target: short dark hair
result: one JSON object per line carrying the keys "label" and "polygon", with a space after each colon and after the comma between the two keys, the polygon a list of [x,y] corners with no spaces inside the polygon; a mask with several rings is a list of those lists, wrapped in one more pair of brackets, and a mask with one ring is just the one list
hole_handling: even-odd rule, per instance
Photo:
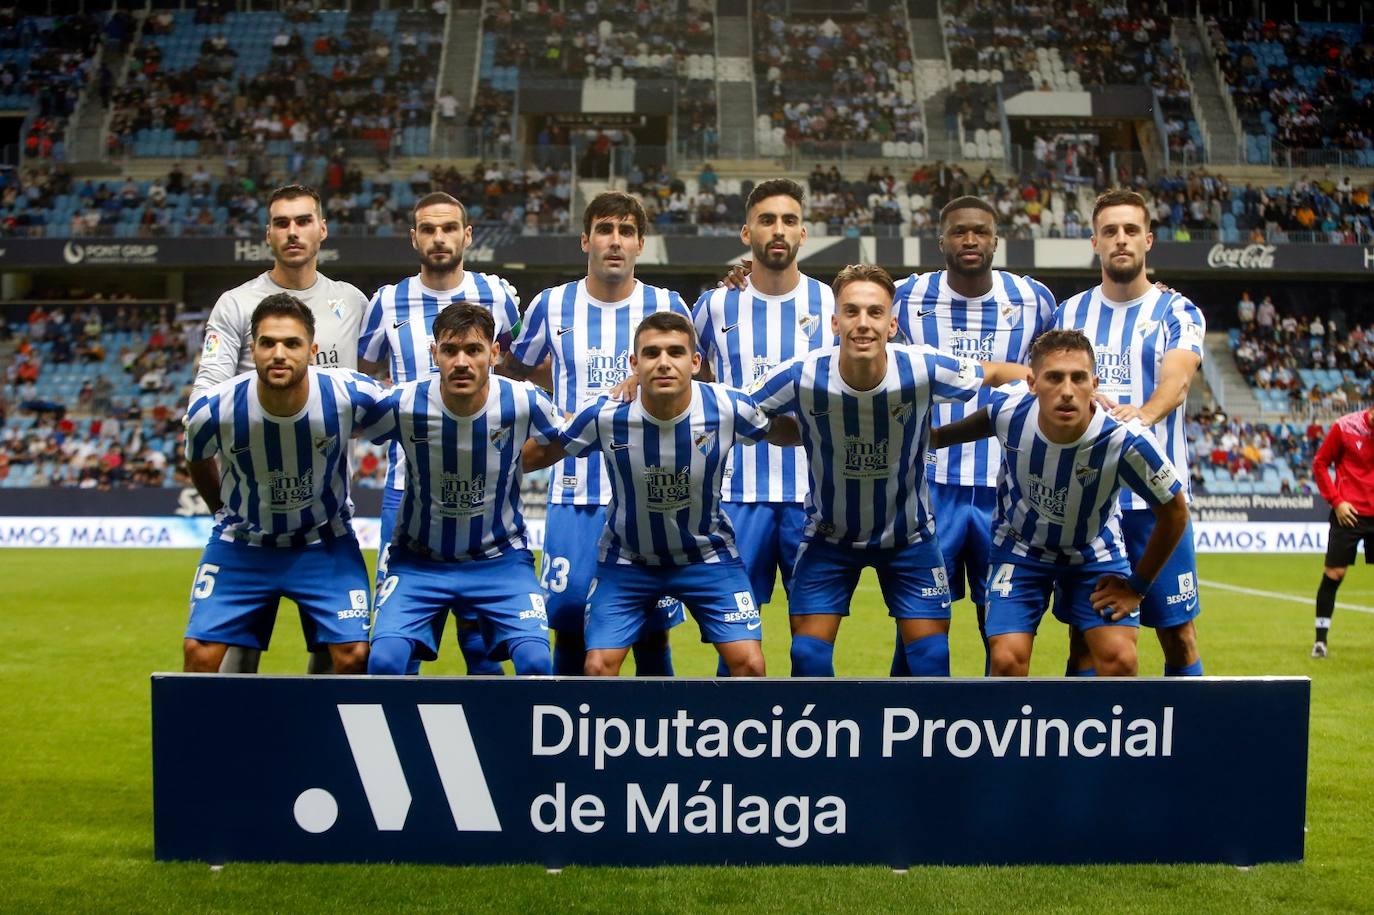
{"label": "short dark hair", "polygon": [[495,324],[491,311],[482,306],[468,302],[460,301],[451,304],[439,312],[432,324],[432,335],[436,343],[444,337],[452,335],[461,337],[474,330],[489,343],[495,340]]}
{"label": "short dark hair", "polygon": [[832,288],[835,298],[838,299],[844,287],[854,282],[871,282],[880,285],[886,292],[890,301],[895,297],[895,283],[890,274],[880,266],[868,264],[855,264],[844,267],[837,275],[832,284]]}
{"label": "short dark hair", "polygon": [[966,209],[974,209],[982,211],[992,216],[995,224],[997,217],[997,213],[994,207],[982,198],[975,196],[968,195],[953,199],[942,208],[939,214],[939,224],[942,229],[951,214],[957,210]]}
{"label": "short dark hair", "polygon": [[454,196],[442,191],[435,191],[420,197],[415,203],[412,209],[412,225],[416,222],[419,210],[426,207],[441,204],[456,206],[460,212],[462,224],[465,228],[468,224],[468,215],[465,206]]}
{"label": "short dark hair", "polygon": [[1117,187],[1100,195],[1096,200],[1092,215],[1092,223],[1095,227],[1098,215],[1105,208],[1124,205],[1138,207],[1145,216],[1145,226],[1148,230],[1151,219],[1150,211],[1146,201],[1142,195],[1134,191]]}
{"label": "short dark hair", "polygon": [[313,200],[316,210],[322,220],[325,216],[320,195],[314,188],[303,184],[288,184],[276,188],[269,197],[267,207],[270,221],[270,211],[273,204],[279,200],[289,200],[307,196]]}
{"label": "short dark hair", "polygon": [[590,235],[593,223],[599,219],[610,219],[618,221],[626,217],[633,217],[639,238],[645,237],[648,221],[644,207],[637,198],[627,193],[616,191],[607,191],[596,196],[585,210],[583,224],[584,234]]}
{"label": "short dark hair", "polygon": [[1092,343],[1082,331],[1075,329],[1056,329],[1044,332],[1032,344],[1029,355],[1029,363],[1033,368],[1049,353],[1065,351],[1080,351],[1086,353],[1091,363],[1096,364],[1096,358]]}
{"label": "short dark hair", "polygon": [[635,352],[638,353],[638,342],[641,333],[647,330],[659,331],[678,332],[686,334],[689,339],[689,348],[694,351],[697,343],[695,329],[692,321],[680,313],[668,311],[658,311],[650,314],[640,321],[635,330],[633,343]]}
{"label": "short dark hair", "polygon": [[777,178],[765,181],[755,186],[748,196],[746,203],[746,218],[755,205],[766,199],[776,196],[786,196],[792,198],[801,206],[805,207],[805,189],[797,182],[788,178]]}
{"label": "short dark hair", "polygon": [[276,293],[263,298],[253,312],[250,321],[250,331],[252,338],[256,340],[258,327],[262,320],[269,317],[289,317],[298,320],[306,327],[308,340],[313,341],[316,327],[314,315],[308,306],[300,299],[289,293]]}

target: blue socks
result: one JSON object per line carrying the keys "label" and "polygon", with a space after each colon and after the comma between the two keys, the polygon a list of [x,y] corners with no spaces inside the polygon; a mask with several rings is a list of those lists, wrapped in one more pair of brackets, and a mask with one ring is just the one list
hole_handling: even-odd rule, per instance
{"label": "blue socks", "polygon": [[555,638],[552,659],[553,674],[561,676],[580,676],[584,675],[585,659],[585,649],[579,640],[575,648],[568,647],[562,640]]}
{"label": "blue socks", "polygon": [[949,644],[948,635],[944,633],[937,633],[912,641],[904,646],[904,652],[910,675],[918,677],[949,677],[950,673]]}
{"label": "blue socks", "polygon": [[509,642],[507,646],[517,676],[534,675],[549,675],[551,671],[551,663],[549,647],[546,639],[534,638],[522,638]]}
{"label": "blue socks", "polygon": [[1095,668],[1091,667],[1084,669],[1075,669],[1072,665],[1072,661],[1066,666],[1065,677],[1096,677],[1096,673]]}
{"label": "blue socks", "polygon": [[1164,667],[1164,676],[1169,677],[1199,677],[1203,675],[1203,666],[1200,658],[1192,664],[1182,667],[1176,667],[1166,663]]}
{"label": "blue socks", "polygon": [[674,676],[671,648],[666,642],[661,646],[650,646],[635,644],[632,649],[636,667],[636,676],[658,676],[669,677]]}
{"label": "blue socks", "polygon": [[480,627],[460,623],[457,627],[457,638],[469,675],[503,675],[504,671],[500,663],[489,659],[486,643]]}
{"label": "blue socks", "polygon": [[833,653],[834,649],[833,644],[808,636],[793,636],[791,643],[790,654],[792,664],[791,677],[834,677]]}
{"label": "blue socks", "polygon": [[908,677],[912,675],[907,659],[906,651],[899,632],[895,636],[895,644],[893,658],[890,669],[890,677]]}
{"label": "blue socks", "polygon": [[[412,640],[396,636],[386,636],[372,642],[369,653],[367,673],[371,675],[401,675],[410,672],[409,667],[412,660],[413,644]],[[415,659],[414,664],[418,671],[419,660]]]}
{"label": "blue socks", "polygon": [[718,661],[716,673],[716,676],[720,678],[728,678],[730,674],[728,666],[722,656],[718,656]]}

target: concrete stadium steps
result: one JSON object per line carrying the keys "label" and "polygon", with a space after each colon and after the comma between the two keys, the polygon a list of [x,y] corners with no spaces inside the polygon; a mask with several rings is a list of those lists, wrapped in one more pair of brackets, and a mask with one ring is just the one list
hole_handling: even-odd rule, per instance
{"label": "concrete stadium steps", "polygon": [[1200,112],[1205,132],[1209,165],[1234,165],[1238,163],[1241,138],[1236,133],[1224,95],[1225,88],[1219,85],[1209,52],[1194,20],[1182,17],[1173,19],[1174,32],[1188,66],[1197,108]]}
{"label": "concrete stadium steps", "polygon": [[1224,331],[1209,331],[1205,338],[1206,357],[1215,369],[1215,378],[1219,379],[1221,390],[1212,389],[1213,396],[1225,409],[1231,418],[1249,421],[1261,420],[1263,411],[1250,386],[1238,369],[1228,334]]}
{"label": "concrete stadium steps", "polygon": [[717,127],[721,142],[721,151],[735,158],[751,158],[757,154],[755,131],[757,108],[749,17],[745,15],[724,15],[718,6],[714,30],[716,46]]}

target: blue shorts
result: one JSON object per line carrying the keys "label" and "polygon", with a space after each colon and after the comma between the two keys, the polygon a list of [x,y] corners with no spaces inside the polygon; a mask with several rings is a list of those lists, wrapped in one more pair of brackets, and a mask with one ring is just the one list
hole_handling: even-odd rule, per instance
{"label": "blue shorts", "polygon": [[[582,632],[591,585],[597,573],[600,539],[606,523],[605,506],[592,506],[549,504],[546,518],[544,544],[541,559],[539,583],[544,590],[550,627],[556,631]],[[682,604],[676,600],[661,595],[657,599],[657,612],[644,622],[646,631],[666,631],[684,621]]]}
{"label": "blue shorts", "polygon": [[949,619],[951,600],[939,543],[933,538],[897,548],[883,549],[859,549],[836,545],[817,539],[805,542],[799,550],[789,598],[789,613],[793,615],[829,614],[849,615],[852,596],[864,567],[875,569],[889,615],[898,619]]}
{"label": "blue shorts", "polygon": [[619,649],[635,644],[653,620],[661,618],[653,604],[659,595],[670,594],[687,606],[701,629],[702,641],[714,644],[761,639],[761,615],[749,587],[748,575],[742,562],[737,558],[715,563],[697,563],[681,566],[652,566],[599,563],[588,597],[584,635],[586,649]]}
{"label": "blue shorts", "polygon": [[965,595],[965,579],[970,599],[975,605],[984,606],[986,602],[985,587],[996,505],[996,487],[943,484],[928,483],[931,510],[936,520],[936,534],[945,560],[952,601],[962,600]]}
{"label": "blue shorts", "polygon": [[[1201,615],[1197,583],[1197,566],[1192,525],[1190,520],[1182,538],[1160,572],[1141,605],[1140,624],[1151,628],[1166,629],[1182,625]],[[1155,523],[1153,512],[1146,510],[1122,511],[1121,526],[1132,568],[1140,561]]]}
{"label": "blue shorts", "polygon": [[[379,592],[387,575],[388,562],[396,519],[403,500],[403,490],[387,488],[384,493],[380,517],[380,536],[375,587]],[[478,614],[472,607],[465,605],[461,607],[455,607],[453,611],[461,622],[478,623]]]}
{"label": "blue shorts", "polygon": [[790,593],[792,572],[806,522],[804,506],[800,503],[755,502],[751,503],[721,503],[733,527],[737,549],[749,575],[752,592],[760,606],[771,602],[777,577],[780,569],[785,592]]}
{"label": "blue shorts", "polygon": [[535,579],[533,557],[528,550],[511,550],[494,559],[445,562],[422,557],[400,545],[391,552],[387,576],[377,591],[372,640],[390,636],[409,639],[416,643],[416,658],[435,661],[448,610],[462,608],[465,617],[471,613],[481,628],[490,659],[498,661],[509,658],[508,643],[518,638],[548,639],[548,624],[543,593]]}
{"label": "blue shorts", "polygon": [[990,637],[1012,633],[1035,633],[1054,595],[1054,616],[1061,621],[1082,630],[1106,626],[1139,626],[1139,612],[1114,622],[1092,608],[1091,596],[1100,577],[1110,573],[1128,577],[1131,571],[1128,561],[1121,559],[1076,565],[1060,565],[1038,561],[1017,555],[1007,548],[993,546],[987,583],[986,634]]}
{"label": "blue shorts", "polygon": [[356,538],[351,536],[302,547],[257,547],[235,541],[210,540],[202,555],[193,585],[186,638],[264,650],[268,649],[280,599],[285,596],[298,604],[307,648],[312,651],[323,645],[367,641],[370,616],[369,584],[366,567]]}

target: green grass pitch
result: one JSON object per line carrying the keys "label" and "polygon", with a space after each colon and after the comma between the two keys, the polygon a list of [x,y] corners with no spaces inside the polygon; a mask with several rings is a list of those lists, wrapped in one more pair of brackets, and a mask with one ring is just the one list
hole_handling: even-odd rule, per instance
{"label": "green grass pitch", "polygon": [[[1374,910],[1374,613],[1337,609],[1330,660],[1308,659],[1313,634],[1311,600],[1321,570],[1319,557],[1202,556],[1200,643],[1208,673],[1231,675],[1309,675],[1313,677],[1307,854],[1303,864],[1258,866],[1246,871],[1224,866],[1150,866],[917,868],[900,877],[883,868],[750,868],[572,869],[553,877],[537,867],[320,866],[232,864],[215,873],[202,863],[157,864],[152,857],[149,673],[181,669],[180,645],[195,552],[58,550],[0,550],[6,634],[0,652],[0,761],[0,911],[381,911],[430,909],[505,912],[624,912],[991,911],[1366,912]],[[841,675],[883,675],[890,659],[892,630],[870,577],[842,629],[835,662]],[[264,657],[264,673],[299,673],[306,662],[292,612],[284,614],[274,650]],[[957,605],[952,645],[954,674],[976,675],[982,666],[969,607]],[[715,660],[687,625],[674,640],[676,668],[681,675],[709,675]],[[773,676],[787,671],[786,626],[781,605],[766,610],[766,656]],[[1062,670],[1063,630],[1051,620],[1042,627],[1033,673],[1052,676]],[[1374,571],[1357,565],[1338,596],[1344,602],[1374,609]],[[459,674],[461,662],[450,631],[440,660],[426,674]],[[1141,670],[1153,675],[1162,669],[1158,646],[1144,633]],[[1217,588],[1218,582],[1291,597],[1254,596]],[[1132,815],[1128,788],[1121,795],[1121,816]]]}

